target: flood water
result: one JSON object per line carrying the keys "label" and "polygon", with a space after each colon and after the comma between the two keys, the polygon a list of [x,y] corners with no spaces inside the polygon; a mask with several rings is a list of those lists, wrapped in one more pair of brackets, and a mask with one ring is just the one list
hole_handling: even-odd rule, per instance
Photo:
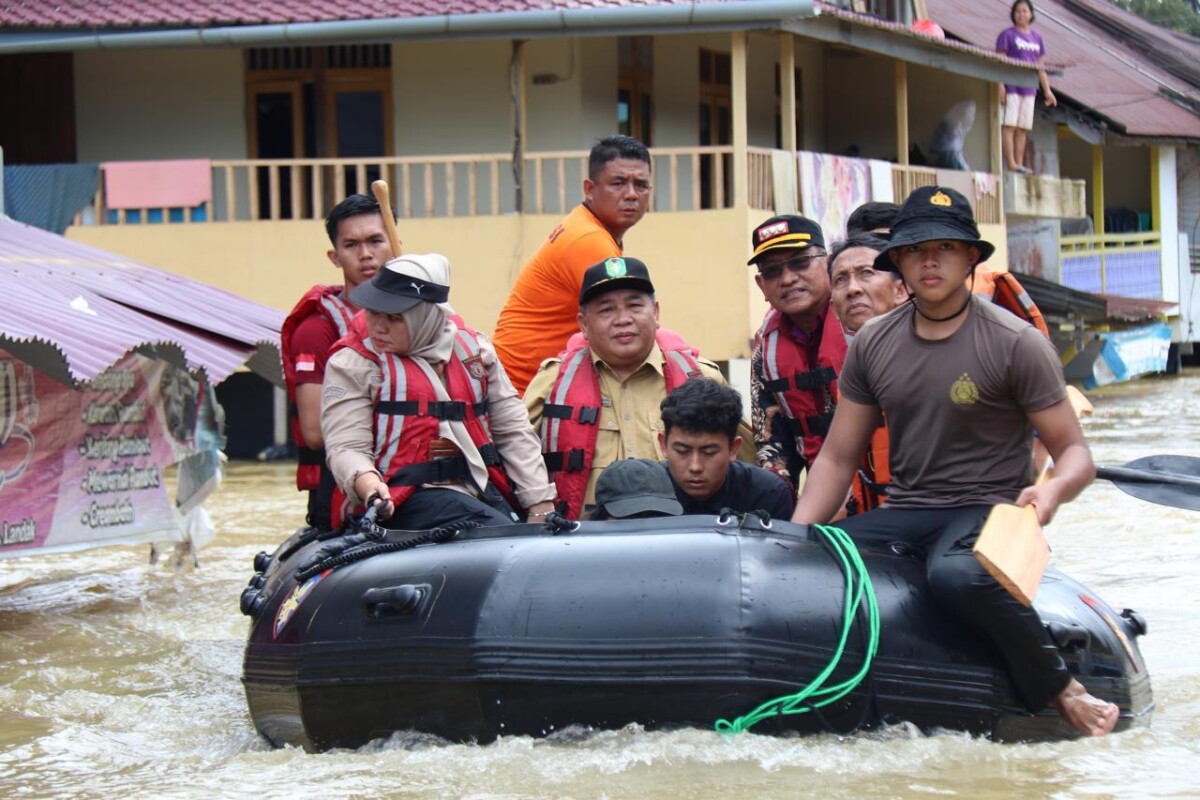
{"label": "flood water", "polygon": [[[1153,677],[1157,708],[1151,725],[1099,740],[1006,746],[955,734],[925,736],[904,727],[853,736],[780,739],[749,734],[727,740],[710,731],[569,733],[555,740],[508,738],[488,746],[450,745],[416,736],[398,737],[360,750],[313,755],[294,749],[274,750],[258,737],[247,712],[239,675],[247,622],[237,609],[256,551],[272,548],[297,526],[304,510],[288,465],[232,464],[221,492],[206,504],[219,530],[216,540],[201,552],[201,569],[186,573],[148,564],[146,547],[111,548],[61,556],[0,561],[0,797],[265,797],[666,798],[717,797],[1074,798],[1200,797],[1200,528],[1200,514],[1145,504],[1100,481],[1061,512],[1049,531],[1055,564],[1099,593],[1115,608],[1134,607],[1150,624],[1140,646]],[[1108,388],[1091,394],[1096,413],[1084,423],[1098,464],[1120,464],[1155,452],[1200,456],[1200,373]]]}

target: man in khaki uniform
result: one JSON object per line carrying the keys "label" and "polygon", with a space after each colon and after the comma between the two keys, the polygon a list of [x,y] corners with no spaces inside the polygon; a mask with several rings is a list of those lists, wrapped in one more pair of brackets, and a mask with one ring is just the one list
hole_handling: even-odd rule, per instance
{"label": "man in khaki uniform", "polygon": [[646,265],[636,258],[614,256],[587,269],[582,286],[578,319],[581,335],[573,336],[562,355],[544,361],[523,397],[532,423],[541,436],[548,470],[573,519],[594,503],[596,481],[606,466],[622,458],[663,459],[657,436],[662,430],[660,404],[667,394],[691,377],[704,376],[725,383],[717,365],[700,357],[674,332],[659,327],[659,307]]}

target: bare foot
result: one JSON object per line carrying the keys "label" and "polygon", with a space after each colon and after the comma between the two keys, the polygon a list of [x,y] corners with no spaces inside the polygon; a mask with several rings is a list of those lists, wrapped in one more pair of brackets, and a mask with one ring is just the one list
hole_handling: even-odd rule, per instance
{"label": "bare foot", "polygon": [[1065,690],[1054,699],[1053,705],[1070,725],[1084,735],[1102,736],[1112,731],[1118,718],[1119,710],[1116,705],[1099,699],[1089,694],[1084,686],[1073,678]]}

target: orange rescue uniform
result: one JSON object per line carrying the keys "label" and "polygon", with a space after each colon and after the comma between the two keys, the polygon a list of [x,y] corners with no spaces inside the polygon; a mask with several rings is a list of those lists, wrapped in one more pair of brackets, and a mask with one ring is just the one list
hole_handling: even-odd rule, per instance
{"label": "orange rescue uniform", "polygon": [[579,296],[585,271],[591,266],[611,257],[622,255],[622,247],[586,205],[579,205],[556,226],[547,239],[521,270],[497,322],[493,338],[495,350],[518,394],[522,394],[544,360],[555,356],[564,349],[569,338],[578,331]]}

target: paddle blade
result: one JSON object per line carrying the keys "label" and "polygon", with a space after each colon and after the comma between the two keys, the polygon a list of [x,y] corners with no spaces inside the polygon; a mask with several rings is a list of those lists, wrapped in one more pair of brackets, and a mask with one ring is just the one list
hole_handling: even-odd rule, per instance
{"label": "paddle blade", "polygon": [[1200,458],[1172,455],[1155,455],[1133,461],[1121,467],[1097,465],[1097,476],[1110,481],[1127,494],[1148,502],[1191,510],[1200,511]]}
{"label": "paddle blade", "polygon": [[1036,510],[1031,506],[1019,507],[1009,504],[999,504],[992,509],[974,547],[974,555],[981,565],[1016,599],[1024,605],[1031,607],[1050,557],[1050,551],[1037,518]]}

